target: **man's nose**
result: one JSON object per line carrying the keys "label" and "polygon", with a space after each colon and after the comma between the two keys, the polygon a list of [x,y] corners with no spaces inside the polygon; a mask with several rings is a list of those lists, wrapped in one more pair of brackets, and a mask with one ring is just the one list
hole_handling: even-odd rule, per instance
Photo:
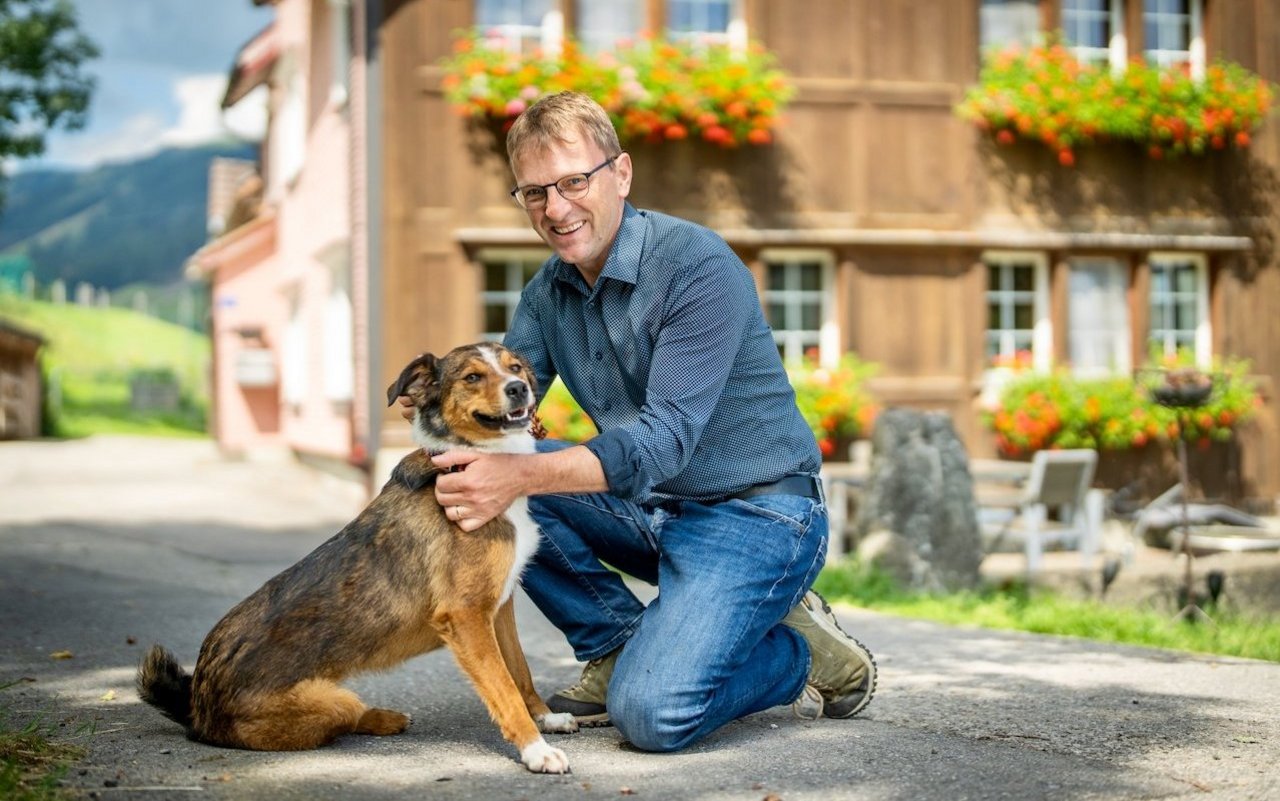
{"label": "man's nose", "polygon": [[571,205],[569,201],[565,199],[555,187],[551,187],[548,191],[546,205],[543,212],[549,217],[554,219],[558,219],[568,212]]}

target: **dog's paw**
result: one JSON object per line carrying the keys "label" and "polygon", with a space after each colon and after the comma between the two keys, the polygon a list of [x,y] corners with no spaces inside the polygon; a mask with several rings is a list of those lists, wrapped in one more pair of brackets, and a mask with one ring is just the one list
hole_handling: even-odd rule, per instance
{"label": "dog's paw", "polygon": [[388,709],[372,708],[365,711],[356,726],[355,733],[382,736],[399,734],[406,730],[411,723],[411,719],[408,715]]}
{"label": "dog's paw", "polygon": [[548,713],[536,716],[535,720],[540,730],[545,733],[572,733],[579,731],[579,724],[571,713]]}
{"label": "dog's paw", "polygon": [[554,773],[561,774],[570,772],[568,760],[564,752],[547,744],[545,740],[539,738],[522,749],[520,755],[521,760],[528,770],[539,773]]}

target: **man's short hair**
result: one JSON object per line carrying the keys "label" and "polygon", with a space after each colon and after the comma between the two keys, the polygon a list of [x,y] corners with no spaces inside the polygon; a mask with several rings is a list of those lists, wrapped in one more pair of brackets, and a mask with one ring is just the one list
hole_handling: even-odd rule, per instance
{"label": "man's short hair", "polygon": [[579,92],[565,91],[542,98],[518,116],[508,133],[506,141],[508,156],[514,166],[517,155],[534,148],[542,149],[561,142],[575,141],[584,134],[599,147],[606,157],[617,156],[622,150],[616,131],[607,113],[595,100]]}

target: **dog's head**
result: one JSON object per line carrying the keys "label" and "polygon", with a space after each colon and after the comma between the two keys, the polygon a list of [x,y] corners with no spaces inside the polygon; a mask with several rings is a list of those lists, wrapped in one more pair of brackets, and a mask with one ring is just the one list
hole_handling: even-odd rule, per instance
{"label": "dog's head", "polygon": [[536,402],[536,380],[527,362],[515,353],[496,343],[477,343],[456,348],[441,358],[427,353],[412,361],[387,391],[389,406],[402,394],[411,398],[416,410],[413,435],[419,445],[429,450],[444,450],[457,447],[496,451],[530,451],[533,441],[530,430],[533,425]]}

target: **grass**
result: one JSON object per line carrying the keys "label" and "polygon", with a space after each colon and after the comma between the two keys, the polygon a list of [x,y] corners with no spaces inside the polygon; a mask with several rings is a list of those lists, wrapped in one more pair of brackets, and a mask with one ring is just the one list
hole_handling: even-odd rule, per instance
{"label": "grass", "polygon": [[1078,600],[1019,583],[950,594],[912,593],[899,588],[889,576],[850,559],[825,569],[814,586],[825,597],[892,614],[950,624],[1080,637],[1102,641],[1251,658],[1280,662],[1280,622],[1221,609],[1210,610],[1214,623],[1177,621],[1170,612],[1152,609],[1111,605],[1091,600]]}
{"label": "grass", "polygon": [[[41,356],[47,384],[55,384],[60,401],[47,406],[48,434],[72,437],[98,433],[143,434],[173,436],[203,436],[207,406],[207,368],[210,356],[209,338],[180,326],[121,308],[89,308],[27,300],[9,295],[0,295],[0,316],[46,339]],[[131,408],[130,378],[141,371],[172,376],[181,390],[179,409],[170,413],[135,411]]]}
{"label": "grass", "polygon": [[[58,785],[71,763],[84,755],[84,749],[56,742],[49,739],[38,718],[20,726],[13,723],[10,710],[6,705],[0,705],[0,798],[10,801],[54,801],[69,797],[68,793]],[[0,691],[6,690],[14,684],[0,686]]]}

